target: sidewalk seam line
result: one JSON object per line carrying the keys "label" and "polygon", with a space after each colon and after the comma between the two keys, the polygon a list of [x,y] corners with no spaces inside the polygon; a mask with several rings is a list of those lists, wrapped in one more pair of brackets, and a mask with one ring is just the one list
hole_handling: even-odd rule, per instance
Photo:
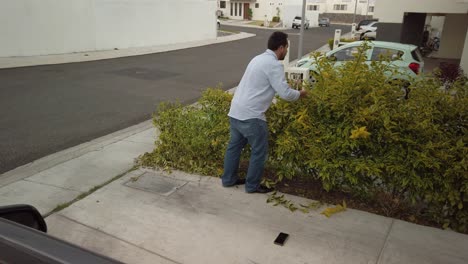
{"label": "sidewalk seam line", "polygon": [[101,233],[133,246],[147,252],[158,256],[164,259],[172,262],[176,264],[183,264],[179,262],[171,259],[156,252],[147,249],[137,245],[133,243],[123,239],[116,236],[103,231],[103,230],[92,227],[73,219],[62,214],[57,214],[57,216],[59,216],[77,224],[83,226]]}
{"label": "sidewalk seam line", "polygon": [[388,239],[393,228],[394,222],[395,224],[395,219],[392,218],[392,221],[386,235],[384,243],[380,251],[376,264],[379,264],[381,261],[383,256],[383,252],[384,252],[386,247],[388,243]]}
{"label": "sidewalk seam line", "polygon": [[132,168],[112,178],[101,184],[95,186],[89,189],[88,191],[82,192],[72,200],[58,205],[51,211],[45,214],[44,215],[44,219],[45,218],[55,213],[57,213],[61,211],[79,201],[91,195],[102,188],[121,178],[135,170],[135,167],[132,167]]}
{"label": "sidewalk seam line", "polygon": [[41,182],[36,181],[32,180],[28,180],[27,178],[23,179],[22,180],[22,181],[38,184],[51,187],[57,188],[67,191],[73,191],[79,193],[80,193],[80,190],[76,190],[55,185]]}

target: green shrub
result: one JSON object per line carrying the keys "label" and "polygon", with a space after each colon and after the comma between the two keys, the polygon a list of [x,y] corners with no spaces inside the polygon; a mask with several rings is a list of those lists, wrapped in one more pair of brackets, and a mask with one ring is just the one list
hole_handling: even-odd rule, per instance
{"label": "green shrub", "polygon": [[248,20],[252,20],[253,14],[253,10],[254,9],[250,8],[248,10]]}
{"label": "green shrub", "polygon": [[279,16],[276,16],[272,17],[272,22],[280,22],[280,17]]}
{"label": "green shrub", "polygon": [[351,192],[365,197],[377,192],[388,192],[393,199],[405,200],[420,207],[420,212],[429,219],[447,227],[466,232],[468,227],[468,163],[466,159],[468,152],[466,135],[468,106],[467,85],[462,82],[454,83],[448,93],[441,89],[442,83],[429,80],[414,82],[408,101],[403,99],[403,93],[398,85],[388,83],[384,73],[389,70],[385,64],[374,62],[370,68],[366,65],[364,56],[359,56],[354,60],[334,70],[332,62],[316,57],[319,62],[318,83],[311,92],[309,98],[298,103],[290,103],[282,101],[274,105],[269,113],[272,152],[270,156],[270,162],[276,169],[280,177],[292,178],[298,175],[309,175],[320,179],[327,190],[338,189]]}
{"label": "green shrub", "polygon": [[151,153],[147,153],[140,158],[140,163],[145,166],[157,166],[168,169],[173,168],[180,169],[188,172],[220,176],[223,168],[223,159],[224,153],[229,137],[229,120],[225,117],[229,109],[232,96],[222,90],[208,89],[204,93],[197,105],[186,107],[176,103],[174,104],[164,103],[160,105],[157,112],[159,114],[153,118],[153,123],[157,127],[161,134],[156,142],[156,149]]}
{"label": "green shrub", "polygon": [[[468,85],[463,81],[454,81],[448,90],[442,89],[443,85],[438,79],[414,81],[408,99],[404,99],[404,93],[399,86],[388,82],[385,72],[391,71],[387,63],[372,62],[372,68],[367,65],[361,52],[355,59],[335,69],[332,62],[315,55],[318,62],[317,83],[314,87],[304,87],[310,90],[310,96],[297,102],[276,101],[267,113],[270,132],[270,147],[267,166],[274,171],[279,180],[301,176],[318,178],[327,190],[340,190],[364,197],[372,197],[372,193],[384,193],[393,199],[409,202],[419,209],[420,215],[445,227],[464,232],[468,231],[468,152],[467,141]],[[222,174],[224,153],[229,137],[229,125],[227,115],[232,96],[220,90],[208,89],[203,95],[198,106],[164,105],[160,107],[159,115],[154,117],[154,123],[161,133],[153,153],[147,153],[140,159],[141,165],[179,168],[186,171],[218,176]]]}

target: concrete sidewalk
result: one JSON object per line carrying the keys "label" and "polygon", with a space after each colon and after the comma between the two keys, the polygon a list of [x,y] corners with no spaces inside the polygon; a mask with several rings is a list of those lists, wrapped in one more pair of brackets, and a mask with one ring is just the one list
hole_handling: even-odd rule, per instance
{"label": "concrete sidewalk", "polygon": [[232,20],[234,19],[222,20],[220,18],[220,21],[221,25],[234,26],[238,27],[253,28],[271,30],[285,30],[290,28],[282,27],[268,27],[253,25],[248,25],[251,23],[255,21],[245,20]]}
{"label": "concrete sidewalk", "polygon": [[[246,194],[242,188],[222,188],[218,178],[190,175],[179,172],[168,174],[158,171],[140,169],[128,174],[68,208],[47,218],[50,234],[128,263],[338,263],[468,263],[468,236],[412,224],[355,210],[349,210],[328,218],[319,214],[321,210],[307,214],[299,212],[292,213],[286,209],[265,203],[267,196],[263,194]],[[272,243],[280,231],[291,235],[282,248]],[[307,203],[306,199],[289,196],[287,198],[299,203]]]}

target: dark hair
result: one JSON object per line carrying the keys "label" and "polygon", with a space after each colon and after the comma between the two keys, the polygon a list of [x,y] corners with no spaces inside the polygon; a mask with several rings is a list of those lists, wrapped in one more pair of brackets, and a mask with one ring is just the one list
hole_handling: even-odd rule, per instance
{"label": "dark hair", "polygon": [[286,46],[288,43],[288,36],[286,33],[278,31],[275,31],[270,37],[268,41],[268,49],[275,51],[281,46]]}

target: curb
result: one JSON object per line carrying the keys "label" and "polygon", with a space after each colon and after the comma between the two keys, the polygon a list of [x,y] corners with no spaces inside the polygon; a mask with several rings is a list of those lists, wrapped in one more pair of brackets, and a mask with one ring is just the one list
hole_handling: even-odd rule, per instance
{"label": "curb", "polygon": [[[242,24],[230,23],[221,23],[221,25],[230,26],[238,27],[253,28],[267,30],[288,30],[293,28],[285,27],[277,27],[269,28],[271,27],[266,27],[251,25]],[[318,26],[314,27],[309,27],[312,28],[318,28]]]}
{"label": "curb", "polygon": [[69,148],[41,158],[32,162],[16,168],[0,175],[0,188],[15,182],[32,176],[40,172],[48,169],[60,164],[82,156],[90,152],[104,148],[104,147],[146,130],[152,128],[152,120],[148,120],[141,123],[115,132],[107,135],[79,145],[74,147]]}
{"label": "curb", "polygon": [[117,50],[94,51],[52,55],[19,57],[0,57],[0,69],[23,67],[32,66],[58,64],[80,62],[103,60],[110,59],[134,56],[165,52],[171,51],[198,47],[210,45],[239,40],[256,36],[255,34],[240,32],[240,33],[227,36],[219,37],[212,39],[193,42],[189,42],[169,45],[146,47],[133,48]]}

